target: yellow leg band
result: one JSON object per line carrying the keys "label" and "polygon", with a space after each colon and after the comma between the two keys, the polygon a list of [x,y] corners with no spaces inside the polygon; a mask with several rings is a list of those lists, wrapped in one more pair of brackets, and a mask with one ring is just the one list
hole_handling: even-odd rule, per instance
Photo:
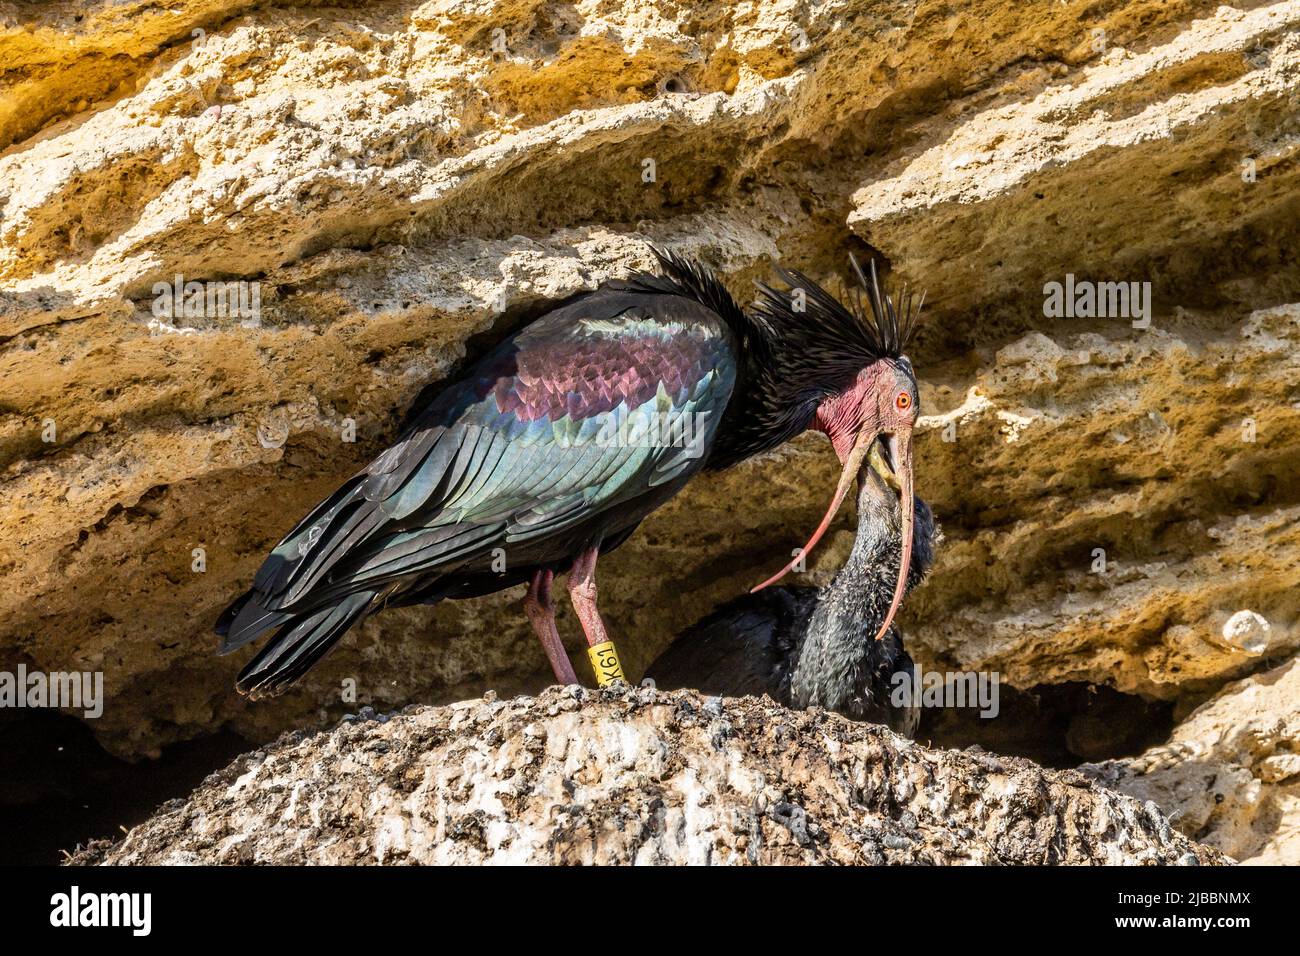
{"label": "yellow leg band", "polygon": [[595,674],[598,686],[603,687],[607,686],[616,680],[625,680],[619,659],[613,641],[606,641],[588,648],[588,655]]}

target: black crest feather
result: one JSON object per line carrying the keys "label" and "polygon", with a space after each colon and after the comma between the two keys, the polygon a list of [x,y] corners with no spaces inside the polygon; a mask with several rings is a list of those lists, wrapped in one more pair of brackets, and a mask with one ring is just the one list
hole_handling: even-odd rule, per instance
{"label": "black crest feather", "polygon": [[[924,295],[917,301],[905,285],[896,304],[881,286],[873,259],[867,277],[856,258],[849,254],[857,285],[846,289],[843,302],[800,271],[777,268],[777,273],[791,290],[782,293],[763,283],[758,283],[760,297],[755,306],[757,315],[764,319],[777,337],[795,348],[810,348],[820,352],[837,352],[866,364],[883,358],[896,360],[902,358],[915,332]],[[802,302],[796,294],[803,291]]]}
{"label": "black crest feather", "polygon": [[717,275],[705,267],[672,252],[651,247],[663,274],[636,273],[627,280],[627,288],[687,297],[719,314],[736,337],[740,363],[735,391],[729,403],[708,466],[718,469],[777,446],[808,427],[821,400],[848,387],[861,370],[881,360],[898,362],[912,374],[904,353],[915,332],[920,305],[905,288],[896,303],[882,288],[873,262],[868,276],[850,255],[857,286],[844,292],[843,301],[798,270],[775,269],[790,291],[781,292],[759,282],[760,297],[751,312],[741,309]]}

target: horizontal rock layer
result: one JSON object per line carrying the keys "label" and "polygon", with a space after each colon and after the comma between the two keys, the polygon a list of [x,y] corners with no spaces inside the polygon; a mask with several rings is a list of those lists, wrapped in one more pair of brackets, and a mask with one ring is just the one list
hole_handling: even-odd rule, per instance
{"label": "horizontal rock layer", "polygon": [[[110,700],[94,728],[106,747],[133,756],[225,725],[259,738],[341,714],[345,680],[377,708],[542,687],[548,668],[511,596],[385,614],[359,628],[297,694],[251,707],[230,691],[240,660],[214,658],[211,623],[297,516],[383,447],[413,396],[555,299],[650,263],[648,240],[704,258],[742,295],[778,261],[826,280],[842,273],[846,251],[877,252],[895,276],[928,289],[927,322],[912,354],[923,381],[918,479],[948,535],[934,576],[904,610],[910,644],[923,667],[998,669],[1016,688],[1086,681],[1189,709],[1231,682],[1292,657],[1299,646],[1300,270],[1296,270],[1300,1],[1226,6],[1189,0],[754,3],[389,2],[351,7],[176,1],[165,9],[139,2],[0,6],[0,355],[0,660],[50,670],[103,669]],[[816,519],[833,483],[833,457],[813,437],[727,473],[699,479],[601,567],[603,602],[633,677],[686,625],[781,565]],[[1044,315],[1046,284],[1081,280],[1150,283],[1150,328],[1119,319]],[[176,280],[257,282],[261,315],[158,316],[156,286]],[[845,551],[843,537],[811,566],[807,582],[823,581]]]}
{"label": "horizontal rock layer", "polygon": [[1083,772],[1110,787],[1165,807],[1177,828],[1246,864],[1277,865],[1294,863],[1300,854],[1300,666],[1294,661],[1227,686],[1214,699],[1199,708],[1177,727],[1171,740],[1140,755],[1081,767]]}

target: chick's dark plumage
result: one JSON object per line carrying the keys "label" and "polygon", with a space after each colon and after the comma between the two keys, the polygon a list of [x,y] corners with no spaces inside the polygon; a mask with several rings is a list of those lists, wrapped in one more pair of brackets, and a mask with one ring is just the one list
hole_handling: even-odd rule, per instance
{"label": "chick's dark plumage", "polygon": [[[900,556],[900,532],[896,496],[866,479],[859,495],[858,526],[849,559],[824,588],[779,587],[736,598],[682,634],[649,668],[646,675],[663,689],[689,688],[720,696],[767,695],[788,707],[822,706],[858,720],[882,723],[909,737],[914,735],[920,714],[912,700],[896,703],[893,693],[902,679],[911,684],[914,666],[895,623],[880,641],[874,640],[875,629],[890,604],[890,584]],[[928,504],[917,498],[914,534],[914,556],[908,579],[909,591],[922,581],[933,562],[934,549],[941,537]]]}

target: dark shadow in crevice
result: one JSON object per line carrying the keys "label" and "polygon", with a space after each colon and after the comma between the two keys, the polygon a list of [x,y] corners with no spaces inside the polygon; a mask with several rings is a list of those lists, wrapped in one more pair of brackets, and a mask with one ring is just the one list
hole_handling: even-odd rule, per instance
{"label": "dark shadow in crevice", "polygon": [[1082,683],[1068,683],[1021,690],[1000,686],[997,717],[981,718],[977,708],[924,708],[917,739],[937,748],[960,749],[976,745],[991,753],[1024,757],[1049,768],[1071,768],[1081,763],[1136,755],[1169,739],[1174,726],[1174,703],[1147,700],[1106,687]]}
{"label": "dark shadow in crevice", "polygon": [[236,756],[253,748],[246,739],[227,731],[162,749],[161,758],[132,763],[109,754],[99,746],[87,725],[76,717],[53,710],[0,710],[0,834],[0,864],[56,865],[62,861],[63,853],[92,839],[118,839],[125,830],[148,819],[164,801],[185,796],[211,773],[227,765]]}

